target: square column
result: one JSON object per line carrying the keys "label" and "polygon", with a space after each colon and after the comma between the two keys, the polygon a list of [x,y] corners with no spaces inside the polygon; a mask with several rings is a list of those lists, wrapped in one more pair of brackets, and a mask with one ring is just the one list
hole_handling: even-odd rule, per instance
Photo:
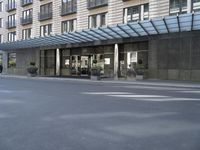
{"label": "square column", "polygon": [[187,13],[191,13],[192,11],[192,0],[187,0]]}
{"label": "square column", "polygon": [[117,80],[118,79],[118,75],[119,63],[119,53],[118,44],[115,44],[114,51],[114,79]]}
{"label": "square column", "polygon": [[60,76],[60,49],[56,49],[56,75],[59,76]]}

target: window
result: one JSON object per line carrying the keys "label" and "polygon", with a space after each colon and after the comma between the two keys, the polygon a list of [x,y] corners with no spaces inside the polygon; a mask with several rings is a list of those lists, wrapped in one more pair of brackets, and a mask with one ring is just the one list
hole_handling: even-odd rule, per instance
{"label": "window", "polygon": [[50,3],[40,6],[40,13],[39,18],[40,16],[39,20],[44,20],[52,18],[52,3]]}
{"label": "window", "polygon": [[34,10],[31,9],[27,9],[29,10],[26,10],[22,12],[22,16],[21,23],[24,24],[32,23],[32,11]]}
{"label": "window", "polygon": [[16,67],[16,53],[8,53],[8,68]]}
{"label": "window", "polygon": [[63,15],[75,12],[77,11],[77,0],[62,0],[61,15]]}
{"label": "window", "polygon": [[31,38],[31,28],[26,29],[22,30],[22,39],[27,39]]}
{"label": "window", "polygon": [[0,35],[0,43],[3,43],[3,35]]}
{"label": "window", "polygon": [[7,10],[11,10],[16,8],[16,1],[14,0],[8,0]]}
{"label": "window", "polygon": [[200,0],[193,0],[193,6],[192,7],[194,12],[199,12],[200,10]]}
{"label": "window", "polygon": [[75,19],[71,20],[63,21],[62,24],[62,33],[68,32],[72,32],[76,30],[76,24],[77,20]]}
{"label": "window", "polygon": [[175,15],[187,13],[187,0],[170,0],[170,15]]}
{"label": "window", "polygon": [[16,32],[15,31],[13,32],[9,32],[8,35],[8,42],[12,42],[16,41]]}
{"label": "window", "polygon": [[3,2],[1,0],[0,5],[0,12],[4,11],[3,10]]}
{"label": "window", "polygon": [[3,54],[0,54],[0,65],[2,65],[3,61]]}
{"label": "window", "polygon": [[89,28],[95,28],[105,26],[107,25],[107,13],[101,13],[103,14],[98,14],[90,16],[89,17]]}
{"label": "window", "polygon": [[129,7],[124,9],[124,23],[131,22],[136,22],[142,20],[148,20],[149,18],[149,4],[147,4],[149,3],[145,4]]}
{"label": "window", "polygon": [[8,18],[7,28],[11,28],[16,26],[16,14],[12,14],[14,15],[9,15]]}
{"label": "window", "polygon": [[4,27],[3,26],[3,20],[4,19],[0,18],[0,28]]}
{"label": "window", "polygon": [[52,24],[50,24],[46,25],[40,26],[40,36],[46,36],[51,34],[52,30]]}

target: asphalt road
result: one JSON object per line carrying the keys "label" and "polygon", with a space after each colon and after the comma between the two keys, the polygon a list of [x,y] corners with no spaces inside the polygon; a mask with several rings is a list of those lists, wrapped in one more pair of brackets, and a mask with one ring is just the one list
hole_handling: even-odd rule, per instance
{"label": "asphalt road", "polygon": [[190,87],[163,86],[155,85],[141,85],[114,83],[99,83],[72,81],[53,81],[33,80],[11,79],[0,79],[0,150],[200,150],[200,88]]}

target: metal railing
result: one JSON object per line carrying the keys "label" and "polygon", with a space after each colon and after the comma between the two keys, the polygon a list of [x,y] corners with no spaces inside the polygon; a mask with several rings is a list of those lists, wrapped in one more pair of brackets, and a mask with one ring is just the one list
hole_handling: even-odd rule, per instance
{"label": "metal railing", "polygon": [[88,0],[88,8],[93,8],[97,7],[104,6],[108,5],[108,0]]}
{"label": "metal railing", "polygon": [[31,24],[33,19],[32,16],[31,17],[23,18],[21,18],[21,25]]}
{"label": "metal railing", "polygon": [[8,29],[17,27],[16,26],[16,21],[7,21],[6,24],[6,28]]}
{"label": "metal railing", "polygon": [[38,13],[38,20],[43,21],[43,20],[52,19],[53,13],[51,12],[47,13]]}
{"label": "metal railing", "polygon": [[6,4],[6,11],[11,11],[16,9],[17,8],[17,4],[15,3],[8,3],[10,4]]}
{"label": "metal railing", "polygon": [[75,13],[77,12],[77,6],[74,6],[69,8],[63,5],[61,6],[60,7],[60,14],[61,16],[64,15]]}
{"label": "metal railing", "polygon": [[21,6],[25,6],[33,3],[33,0],[21,0]]}

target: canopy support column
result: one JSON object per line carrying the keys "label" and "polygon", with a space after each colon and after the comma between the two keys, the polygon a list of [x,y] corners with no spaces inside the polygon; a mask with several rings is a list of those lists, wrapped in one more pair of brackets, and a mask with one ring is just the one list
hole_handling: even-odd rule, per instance
{"label": "canopy support column", "polygon": [[60,76],[60,49],[56,49],[56,75],[59,76]]}
{"label": "canopy support column", "polygon": [[119,53],[118,44],[115,44],[114,49],[114,79],[117,80],[118,80],[118,76],[119,62]]}

